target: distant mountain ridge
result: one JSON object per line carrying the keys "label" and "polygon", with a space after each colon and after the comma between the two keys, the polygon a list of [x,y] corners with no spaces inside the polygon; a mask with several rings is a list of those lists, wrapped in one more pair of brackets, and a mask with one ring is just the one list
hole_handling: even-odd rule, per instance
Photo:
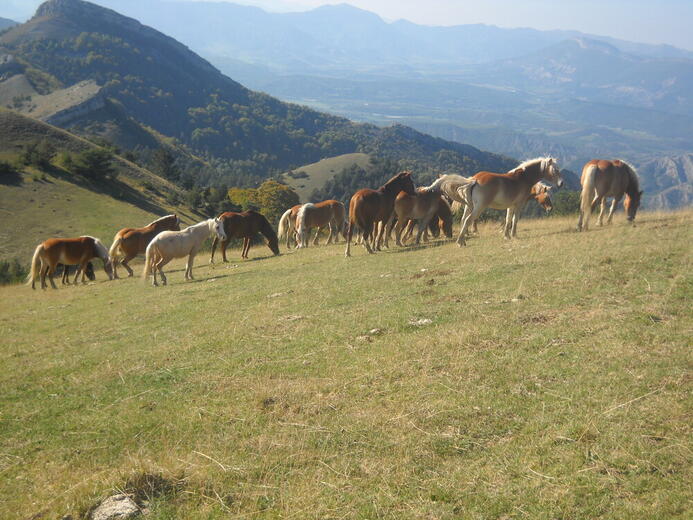
{"label": "distant mountain ridge", "polygon": [[252,91],[220,73],[215,67],[172,38],[112,10],[79,0],[50,0],[42,5],[31,20],[0,36],[0,55],[10,56],[21,69],[8,72],[10,77],[0,77],[0,92],[13,75],[22,73],[44,95],[84,82],[92,82],[100,87],[99,95],[107,102],[98,117],[88,110],[65,124],[76,131],[99,134],[105,127],[117,127],[110,135],[123,136],[122,146],[133,146],[127,139],[129,126],[141,125],[179,143],[205,159],[210,168],[225,182],[246,184],[322,158],[353,152],[386,154],[416,168],[431,171],[454,170],[466,173],[482,168],[508,169],[516,163],[511,159],[483,152],[473,147],[437,139],[403,127],[379,128],[373,125],[359,124],[300,106],[285,103],[262,93]]}

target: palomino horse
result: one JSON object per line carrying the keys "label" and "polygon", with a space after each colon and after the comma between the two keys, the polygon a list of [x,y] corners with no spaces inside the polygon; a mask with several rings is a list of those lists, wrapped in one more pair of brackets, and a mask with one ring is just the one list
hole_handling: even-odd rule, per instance
{"label": "palomino horse", "polygon": [[30,272],[27,278],[27,282],[34,290],[36,277],[40,275],[42,289],[47,287],[45,280],[47,274],[53,289],[57,288],[52,277],[59,262],[65,265],[79,265],[74,281],[75,284],[80,273],[82,274],[82,282],[85,282],[86,265],[93,258],[98,257],[103,261],[106,274],[112,280],[112,266],[108,251],[98,239],[90,236],[84,236],[77,238],[70,238],[66,239],[56,238],[46,240],[36,248],[32,259]]}
{"label": "palomino horse", "polygon": [[172,214],[160,218],[141,228],[124,228],[117,232],[109,252],[111,258],[113,263],[113,272],[114,278],[118,278],[116,266],[120,262],[128,272],[129,277],[133,277],[133,271],[127,263],[139,254],[144,254],[149,243],[156,235],[165,230],[176,231],[180,231],[180,221],[176,214]]}
{"label": "palomino horse", "polygon": [[465,245],[465,237],[469,227],[488,206],[494,209],[510,209],[507,214],[504,235],[509,240],[513,222],[519,218],[519,211],[525,204],[529,196],[532,186],[542,179],[555,183],[559,186],[564,184],[554,158],[544,157],[526,161],[507,173],[501,174],[482,171],[475,174],[472,178],[473,183],[467,185],[464,189],[456,188],[454,183],[446,182],[444,176],[438,179],[445,194],[466,205],[457,242],[461,246]]}
{"label": "palomino horse", "polygon": [[[540,181],[533,186],[530,192],[530,198],[533,198],[548,214],[553,208],[552,202],[550,194],[551,186]],[[516,237],[517,235],[516,230],[517,218],[513,222],[511,233],[512,237]],[[478,234],[478,220],[475,220],[473,224],[473,232]],[[508,217],[509,208],[506,212],[506,221]],[[505,230],[505,223],[502,223],[502,229]]]}
{"label": "palomino horse", "polygon": [[298,204],[284,212],[278,224],[278,236],[279,240],[283,240],[284,236],[286,236],[286,243],[287,249],[291,249],[291,239],[293,238],[296,244],[296,220],[298,212],[303,205],[302,204]]}
{"label": "palomino horse", "polygon": [[[363,244],[369,254],[374,252],[369,242],[375,223],[380,222],[387,223],[392,215],[395,199],[401,190],[411,195],[415,194],[415,190],[410,171],[398,173],[377,190],[367,189],[358,190],[351,198],[349,209],[349,220],[345,256],[349,258],[352,237],[356,227],[361,228],[363,235]],[[382,232],[384,232],[386,226],[383,226]]]}
{"label": "palomino horse", "polygon": [[173,259],[188,256],[185,271],[185,280],[193,280],[192,271],[194,258],[201,247],[206,238],[212,234],[225,241],[226,237],[223,224],[220,218],[206,220],[186,228],[181,231],[164,231],[155,236],[146,248],[145,263],[142,276],[145,280],[149,274],[153,274],[153,285],[157,286],[156,270],[159,271],[163,285],[167,285],[167,279],[162,268]]}
{"label": "palomino horse", "polygon": [[[447,239],[452,238],[452,234],[453,216],[451,208],[445,197],[441,196],[437,212],[429,222],[428,229],[424,230],[423,240],[428,241],[428,231],[435,238],[439,237],[441,230]],[[416,224],[416,220],[409,220],[402,240],[404,242],[408,241],[412,234]]]}
{"label": "palomino horse", "polygon": [[[267,244],[275,256],[279,254],[278,239],[277,235],[268,220],[261,214],[253,210],[249,210],[241,213],[233,212],[227,212],[223,213],[218,217],[222,222],[226,236],[221,241],[221,249],[223,262],[227,262],[226,251],[229,239],[234,238],[243,238],[242,258],[248,258],[248,252],[250,248],[252,239],[259,233],[263,234],[267,240]],[[216,236],[212,244],[210,263],[214,263],[214,256],[218,240]]]}
{"label": "palomino horse", "polygon": [[597,223],[602,226],[607,197],[614,197],[608,215],[607,224],[611,223],[613,214],[620,199],[625,195],[624,205],[629,223],[634,220],[643,192],[639,190],[639,181],[634,168],[626,162],[619,160],[603,160],[595,159],[586,163],[582,170],[581,181],[582,188],[580,214],[577,227],[579,231],[588,229],[589,220],[591,212],[597,204],[601,203],[601,208]]}
{"label": "palomino horse", "polygon": [[296,225],[298,241],[298,247],[303,248],[308,246],[308,241],[310,228],[317,226],[318,230],[313,241],[313,245],[317,245],[320,231],[325,226],[329,226],[329,233],[326,244],[330,244],[334,237],[334,242],[337,243],[340,232],[344,234],[345,212],[344,205],[339,201],[331,199],[321,202],[315,204],[311,203],[304,204],[298,211],[296,221]]}
{"label": "palomino horse", "polygon": [[[394,214],[397,218],[397,222],[395,226],[395,238],[397,246],[402,246],[401,235],[403,229],[410,219],[416,221],[418,229],[415,241],[416,246],[420,243],[421,236],[431,220],[438,213],[442,198],[439,189],[427,187],[429,188],[417,188],[415,195],[410,195],[405,192],[400,192],[395,199],[394,208]],[[394,219],[388,224],[387,236],[393,225]]]}

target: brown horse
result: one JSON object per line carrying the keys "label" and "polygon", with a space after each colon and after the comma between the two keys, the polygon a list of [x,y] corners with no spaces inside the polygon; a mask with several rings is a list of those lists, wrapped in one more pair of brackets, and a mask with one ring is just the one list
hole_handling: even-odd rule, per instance
{"label": "brown horse", "polygon": [[[395,226],[395,238],[397,246],[402,246],[401,235],[403,229],[410,219],[416,221],[418,229],[415,241],[416,246],[420,243],[421,236],[429,223],[438,212],[442,197],[439,190],[424,187],[417,189],[414,195],[410,195],[405,192],[400,192],[395,199],[394,208],[394,214],[397,218],[397,222]],[[393,226],[394,218],[388,225],[386,236],[388,235]]]}
{"label": "brown horse", "polygon": [[[221,241],[221,249],[223,262],[228,262],[226,255],[226,250],[228,243],[231,238],[244,238],[241,258],[248,258],[248,252],[250,248],[252,239],[259,233],[263,234],[267,240],[267,244],[275,256],[280,253],[278,245],[278,237],[271,225],[263,215],[253,210],[249,210],[241,213],[233,212],[224,212],[219,217],[223,223],[224,230],[227,238]],[[214,256],[217,244],[220,240],[215,235],[212,245],[210,262],[214,264]]]}
{"label": "brown horse", "polygon": [[628,222],[633,222],[643,193],[639,188],[639,181],[634,168],[624,161],[618,160],[605,160],[595,159],[586,163],[582,170],[581,181],[582,188],[580,214],[577,227],[579,231],[588,229],[589,220],[591,212],[597,204],[601,204],[598,225],[603,225],[603,216],[608,196],[613,198],[607,221],[607,225],[611,223],[614,212],[619,201],[625,194],[624,207],[626,211]]}
{"label": "brown horse", "polygon": [[526,161],[510,172],[502,174],[483,171],[476,174],[472,177],[473,182],[464,193],[464,197],[444,190],[446,194],[456,200],[466,203],[461,229],[457,242],[460,246],[465,245],[465,237],[469,227],[487,207],[495,209],[508,209],[504,234],[506,239],[510,239],[512,227],[519,217],[519,213],[529,197],[532,186],[542,179],[555,183],[559,186],[564,184],[555,160],[549,156]]}
{"label": "brown horse", "polygon": [[297,243],[296,232],[296,220],[298,212],[303,205],[302,204],[298,204],[285,211],[280,220],[278,226],[278,237],[281,241],[286,235],[286,243],[287,249],[291,248],[292,237],[295,244]]}
{"label": "brown horse", "polygon": [[163,231],[180,231],[180,219],[174,214],[160,218],[141,228],[124,228],[117,232],[109,252],[113,265],[113,274],[114,278],[118,278],[116,266],[119,262],[127,269],[129,278],[133,276],[133,271],[127,263],[139,254],[144,254],[148,245],[154,237]]}
{"label": "brown horse", "polygon": [[324,227],[329,227],[329,233],[326,244],[330,244],[334,237],[334,242],[337,243],[340,231],[344,235],[345,211],[345,207],[341,202],[332,199],[321,202],[315,204],[311,203],[304,204],[298,211],[296,219],[296,226],[298,241],[298,247],[302,248],[308,246],[308,241],[310,228],[317,226],[318,230],[313,241],[313,245],[317,245],[320,231]]}
{"label": "brown horse", "polygon": [[[415,189],[411,176],[411,172],[405,171],[394,176],[377,190],[367,189],[358,190],[351,198],[349,209],[349,221],[347,233],[347,243],[345,253],[346,258],[350,256],[350,249],[353,233],[356,227],[361,228],[363,235],[363,244],[369,254],[374,252],[369,242],[375,223],[380,222],[387,223],[390,219],[394,206],[394,201],[401,190],[411,195],[415,195]],[[380,233],[384,233],[385,225]]]}
{"label": "brown horse", "polygon": [[[547,185],[542,182],[537,182],[531,189],[529,198],[533,198],[547,213],[552,211],[553,207],[550,194],[551,186]],[[513,237],[517,237],[516,230],[517,219],[514,219],[512,224],[511,235]],[[478,220],[475,220],[473,224],[473,232],[478,234]],[[507,212],[511,211],[509,208],[506,213],[506,221],[508,218]],[[504,231],[505,227],[505,223],[503,223],[502,228]]]}
{"label": "brown horse", "polygon": [[58,263],[65,265],[79,265],[74,281],[75,284],[80,273],[82,274],[82,282],[85,282],[86,265],[91,259],[96,257],[101,258],[104,264],[104,269],[110,279],[112,279],[112,266],[108,251],[98,239],[90,236],[64,239],[58,238],[49,239],[40,244],[36,249],[32,259],[30,272],[27,278],[27,282],[34,290],[36,277],[40,276],[42,290],[47,287],[45,280],[47,274],[53,289],[57,288],[54,282],[53,277]]}
{"label": "brown horse", "polygon": [[[62,267],[62,285],[70,285],[69,279],[70,265],[57,264],[59,265],[55,267]],[[85,273],[86,277],[91,281],[95,281],[95,274],[92,262],[88,262],[86,266]],[[75,272],[75,277],[80,271],[82,266],[77,265]]]}
{"label": "brown horse", "polygon": [[[452,238],[452,234],[453,216],[451,208],[445,197],[441,196],[437,212],[429,222],[428,228],[424,231],[423,240],[428,241],[428,232],[430,231],[431,235],[436,239],[442,231],[446,238]],[[409,220],[402,240],[404,242],[408,241],[412,234],[416,224],[416,220]]]}

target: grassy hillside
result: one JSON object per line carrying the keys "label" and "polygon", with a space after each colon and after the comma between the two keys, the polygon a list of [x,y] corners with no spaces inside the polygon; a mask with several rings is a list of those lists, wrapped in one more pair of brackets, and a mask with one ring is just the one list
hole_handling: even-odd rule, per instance
{"label": "grassy hillside", "polygon": [[[109,243],[116,231],[122,227],[146,224],[161,215],[177,212],[186,223],[201,219],[187,208],[169,203],[172,194],[179,194],[179,189],[163,179],[117,156],[113,156],[113,167],[117,175],[115,180],[90,180],[73,174],[54,163],[49,167],[41,169],[35,166],[23,167],[24,173],[0,177],[0,214],[2,219],[0,259],[16,258],[26,264],[34,248],[41,241],[54,236],[77,236],[87,234],[96,236]],[[23,149],[32,142],[43,141],[51,144],[55,150],[76,153],[97,148],[94,144],[55,127],[23,116],[8,110],[0,109],[0,160],[15,162]]]}
{"label": "grassy hillside", "polygon": [[[310,196],[314,190],[322,188],[326,182],[344,169],[350,167],[355,164],[363,168],[369,164],[370,158],[369,154],[357,153],[346,154],[321,160],[315,163],[299,167],[283,175],[283,181],[297,192],[301,201],[307,202]],[[306,177],[302,176],[301,172],[305,173]]]}
{"label": "grassy hillside", "polygon": [[503,242],[493,225],[482,227],[481,235],[462,250],[448,242],[421,249],[393,250],[368,257],[361,248],[347,261],[342,245],[314,248],[270,258],[265,247],[253,247],[250,261],[241,262],[234,250],[231,264],[208,266],[206,257],[198,258],[195,282],[183,282],[182,263],[171,264],[168,287],[154,288],[138,280],[102,281],[76,288],[34,292],[23,286],[0,288],[0,366],[0,492],[1,518],[80,518],[97,500],[121,489],[149,499],[150,519],[281,518],[641,518],[687,518],[691,500],[691,322],[693,211],[639,215],[636,227],[627,226],[621,213],[613,226],[579,234],[573,231],[575,218],[521,222],[519,240]]}

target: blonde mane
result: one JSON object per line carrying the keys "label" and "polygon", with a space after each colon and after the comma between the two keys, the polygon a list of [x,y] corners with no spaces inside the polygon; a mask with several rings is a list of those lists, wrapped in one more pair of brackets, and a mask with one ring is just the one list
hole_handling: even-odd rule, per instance
{"label": "blonde mane", "polygon": [[531,166],[535,166],[537,163],[541,163],[540,167],[542,171],[546,170],[548,163],[551,159],[556,164],[556,158],[549,156],[545,156],[526,160],[514,168],[508,171],[508,173],[513,173],[521,169],[525,169]]}
{"label": "blonde mane", "polygon": [[175,214],[171,214],[159,218],[147,225],[146,227],[152,226],[172,217],[175,217]]}

